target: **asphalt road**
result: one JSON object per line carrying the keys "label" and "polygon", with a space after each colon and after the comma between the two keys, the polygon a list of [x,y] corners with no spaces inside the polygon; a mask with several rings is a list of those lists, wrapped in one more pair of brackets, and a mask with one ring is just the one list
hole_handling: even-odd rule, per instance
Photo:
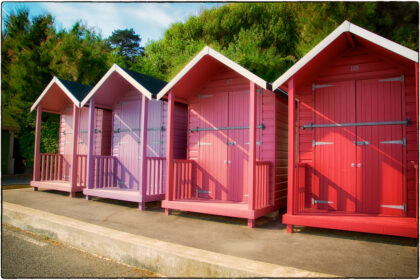
{"label": "asphalt road", "polygon": [[101,258],[65,245],[55,241],[49,240],[37,235],[3,224],[2,227],[1,263],[1,274],[2,278],[70,278],[78,277],[89,278],[98,278],[102,277],[111,278],[142,278],[157,277],[156,274],[133,267],[121,264],[108,259]]}

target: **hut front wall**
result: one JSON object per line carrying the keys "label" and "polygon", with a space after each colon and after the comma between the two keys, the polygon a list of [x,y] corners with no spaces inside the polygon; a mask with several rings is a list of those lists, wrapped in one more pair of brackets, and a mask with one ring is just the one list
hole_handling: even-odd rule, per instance
{"label": "hut front wall", "polygon": [[[323,84],[353,81],[356,89],[357,81],[372,79],[380,79],[396,77],[404,75],[404,80],[402,84],[402,111],[405,116],[403,119],[409,118],[411,124],[403,127],[406,144],[404,151],[403,158],[404,173],[403,182],[406,186],[403,186],[407,203],[407,209],[406,216],[415,217],[416,205],[415,173],[414,164],[418,164],[417,132],[415,124],[416,120],[416,106],[414,66],[410,69],[403,67],[395,61],[391,61],[385,57],[380,57],[366,49],[357,47],[348,50],[340,54],[337,58],[330,61],[325,68],[317,72],[318,74],[307,79],[305,84],[298,84],[297,87],[298,106],[297,110],[298,126],[297,136],[298,146],[298,151],[297,163],[306,163],[305,182],[305,208],[312,208],[312,200],[314,189],[314,156],[312,143],[315,129],[307,129],[303,130],[300,126],[312,123],[316,123],[315,115],[314,92],[312,89],[312,84]],[[381,103],[382,99],[375,102]]]}
{"label": "hut front wall", "polygon": [[[247,202],[248,194],[248,170],[249,130],[239,128],[249,126],[249,101],[250,81],[232,70],[225,69],[210,77],[199,89],[188,98],[188,158],[196,163],[196,172],[194,176],[199,197],[205,199],[225,200],[243,202]],[[270,91],[265,91],[257,94],[257,125],[264,125],[265,129],[257,128],[257,160],[271,162],[270,179],[270,189],[276,188],[276,204],[280,204],[280,187],[284,185],[278,181],[275,185],[275,180],[281,179],[277,172],[283,173],[277,168],[276,153],[276,112],[277,106],[275,94]],[[287,109],[283,112],[287,117]],[[210,130],[217,127],[217,130]],[[280,120],[279,124],[284,121]]]}

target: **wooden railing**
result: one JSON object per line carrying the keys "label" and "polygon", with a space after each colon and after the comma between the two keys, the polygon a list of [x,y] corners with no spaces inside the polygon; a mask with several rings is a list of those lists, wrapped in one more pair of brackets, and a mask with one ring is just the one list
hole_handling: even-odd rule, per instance
{"label": "wooden railing", "polygon": [[147,171],[147,184],[146,195],[154,195],[165,194],[165,188],[166,162],[166,158],[162,157],[146,157]]}
{"label": "wooden railing", "polygon": [[181,199],[191,199],[194,195],[192,177],[193,179],[193,174],[194,160],[174,160],[174,185],[173,183],[174,190],[172,193],[174,197],[172,199],[176,200]]}
{"label": "wooden railing", "polygon": [[87,170],[87,155],[77,155],[77,186],[84,187],[86,186]]}
{"label": "wooden railing", "polygon": [[46,181],[61,180],[62,172],[62,155],[60,154],[42,153],[40,154],[41,158],[41,164],[40,181]]}
{"label": "wooden railing", "polygon": [[103,188],[114,187],[115,184],[114,179],[116,164],[116,158],[113,156],[104,156],[94,155],[93,158],[93,186],[89,186],[89,188]]}
{"label": "wooden railing", "polygon": [[293,194],[293,208],[295,212],[298,212],[304,210],[305,206],[305,196],[306,174],[306,164],[304,163],[299,163],[301,164],[296,164],[295,173],[296,183],[294,187]]}
{"label": "wooden railing", "polygon": [[255,191],[254,196],[254,209],[260,209],[268,206],[273,205],[274,199],[274,189],[271,189],[269,181],[270,177],[269,176],[270,162],[266,161],[257,161],[256,164]]}

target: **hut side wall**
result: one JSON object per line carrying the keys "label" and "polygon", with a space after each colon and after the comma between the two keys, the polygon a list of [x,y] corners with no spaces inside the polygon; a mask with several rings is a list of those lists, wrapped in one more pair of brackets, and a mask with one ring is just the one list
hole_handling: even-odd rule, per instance
{"label": "hut side wall", "polygon": [[[365,49],[359,47],[343,52],[340,56],[333,60],[323,69],[317,75],[307,79],[306,84],[297,85],[297,95],[299,100],[297,109],[298,127],[298,152],[297,163],[307,163],[306,176],[306,180],[305,207],[311,207],[310,195],[312,187],[313,162],[312,141],[314,138],[313,130],[307,129],[303,130],[299,127],[304,124],[314,123],[314,99],[311,87],[312,83],[323,84],[330,82],[383,78],[398,76],[403,74],[405,77],[402,94],[405,95],[405,107],[406,117],[414,124],[416,121],[416,108],[414,67],[411,69],[404,68],[396,62],[387,60],[387,58],[379,57]],[[406,175],[407,191],[407,215],[411,217],[415,217],[416,205],[415,175],[414,164],[418,164],[417,131],[415,125],[406,126],[406,134],[407,148],[406,161],[407,171]],[[352,65],[357,65],[359,66],[357,71],[352,70]]]}

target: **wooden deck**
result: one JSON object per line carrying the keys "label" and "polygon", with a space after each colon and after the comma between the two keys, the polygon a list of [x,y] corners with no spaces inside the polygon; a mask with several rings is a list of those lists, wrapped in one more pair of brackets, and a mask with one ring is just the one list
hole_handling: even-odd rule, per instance
{"label": "wooden deck", "polygon": [[143,199],[140,191],[135,189],[131,189],[113,188],[97,188],[89,189],[87,188],[83,189],[83,193],[87,196],[91,196],[104,198],[120,200],[140,203],[145,202],[160,200],[164,199],[164,194],[158,195],[146,195],[144,199]]}
{"label": "wooden deck", "polygon": [[272,207],[268,207],[260,209],[254,210],[248,209],[248,203],[240,202],[228,201],[220,200],[198,199],[187,199],[183,200],[176,200],[172,201],[162,200],[162,208],[193,212],[216,215],[234,217],[248,219],[255,219],[276,210]]}
{"label": "wooden deck", "polygon": [[84,187],[80,186],[79,186],[72,190],[71,186],[69,181],[59,180],[53,180],[51,181],[31,181],[30,184],[33,187],[41,189],[46,189],[63,191],[68,192],[82,192],[82,191]]}
{"label": "wooden deck", "polygon": [[385,216],[371,215],[354,215],[348,214],[338,215],[329,215],[325,213],[307,213],[303,214],[297,214],[293,215],[287,214],[283,215],[283,224],[305,226],[326,228],[342,230],[355,231],[379,234],[392,235],[407,237],[418,238],[418,226],[416,218],[406,217]]}

